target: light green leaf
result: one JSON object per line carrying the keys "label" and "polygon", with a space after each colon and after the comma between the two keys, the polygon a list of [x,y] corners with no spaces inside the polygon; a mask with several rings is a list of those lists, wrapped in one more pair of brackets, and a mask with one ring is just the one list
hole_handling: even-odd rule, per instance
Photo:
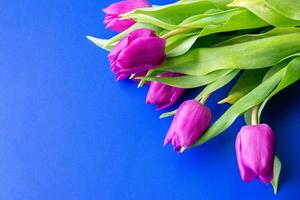
{"label": "light green leaf", "polygon": [[216,47],[225,46],[241,43],[253,41],[257,40],[271,37],[278,36],[291,33],[299,33],[300,31],[300,29],[295,27],[289,27],[285,28],[274,28],[266,32],[265,32],[258,34],[246,34],[239,36],[233,38],[217,44],[215,45]]}
{"label": "light green leaf", "polygon": [[300,1],[298,0],[264,0],[265,2],[268,6],[282,15],[289,18],[297,20],[300,20]]}
{"label": "light green leaf", "polygon": [[107,51],[111,51],[118,42],[122,39],[129,33],[135,30],[142,28],[146,28],[151,29],[157,32],[158,34],[161,30],[161,28],[155,26],[150,24],[138,23],[135,24],[126,30],[113,37],[110,39],[102,39],[91,36],[87,36],[87,40],[88,39],[101,48],[107,50]]}
{"label": "light green leaf", "polygon": [[142,80],[147,81],[155,81],[163,83],[174,87],[183,88],[196,88],[201,86],[206,85],[222,77],[231,72],[231,70],[219,70],[221,71],[217,71],[207,74],[208,75],[192,76],[185,75],[187,76],[167,77],[147,77],[141,78]]}
{"label": "light green leaf", "polygon": [[205,96],[209,95],[210,94],[219,89],[227,84],[236,77],[239,72],[239,70],[234,70],[232,71],[226,75],[207,85],[202,91],[195,99],[199,101],[200,100]]}
{"label": "light green leaf", "polygon": [[259,116],[260,116],[264,108],[269,100],[275,95],[287,87],[296,82],[299,81],[300,77],[300,57],[298,57],[294,59],[285,67],[284,76],[280,83],[276,88],[264,101],[260,107],[259,112]]}
{"label": "light green leaf", "polygon": [[232,105],[214,124],[205,132],[203,136],[199,138],[193,146],[198,146],[204,143],[217,136],[227,129],[235,120],[238,116],[242,114],[251,108],[263,102],[279,83],[283,77],[285,72],[286,68],[284,68],[278,72],[264,82],[263,82],[249,93]]}
{"label": "light green leaf", "polygon": [[221,4],[219,4],[213,1],[203,0],[197,0],[193,1],[183,1],[168,5],[149,8],[138,9],[132,12],[123,15],[123,18],[132,18],[139,22],[145,23],[149,23],[163,28],[168,30],[172,30],[178,28],[178,26],[182,21],[191,16],[203,13],[211,9],[216,9],[219,7],[225,7]]}
{"label": "light green leaf", "polygon": [[233,10],[235,9],[229,11],[233,14],[223,17],[223,22],[217,23],[215,23],[215,19],[214,19],[206,26],[203,29],[200,33],[200,36],[203,36],[215,33],[226,32],[238,30],[242,30],[258,28],[267,26],[270,24],[268,24],[259,18],[249,11],[245,9]]}
{"label": "light green leaf", "polygon": [[276,27],[289,27],[298,26],[300,25],[300,21],[299,20],[295,20],[284,16],[270,8],[265,2],[264,0],[235,0],[234,2],[230,4],[230,6],[243,7],[248,9],[252,12],[257,16],[259,17],[270,24]]}
{"label": "light green leaf", "polygon": [[227,69],[253,69],[264,68],[275,65],[290,56],[300,51],[300,32],[290,32],[290,30],[286,30],[286,32],[279,35],[262,38],[259,37],[255,40],[247,41],[235,44],[224,46],[209,48],[202,48],[194,49],[183,55],[173,58],[167,59],[157,70],[176,72],[189,75],[193,75],[195,76],[208,74],[216,70]]}
{"label": "light green leaf", "polygon": [[242,75],[241,75],[239,79],[233,87],[229,93],[229,95],[224,99],[219,102],[220,104],[223,103],[228,103],[232,104],[239,100],[241,98],[259,85],[262,81],[263,77],[264,77],[267,70],[265,67],[264,69],[260,69],[248,70],[244,71]]}
{"label": "light green leaf", "polygon": [[280,159],[276,156],[275,155],[274,162],[273,177],[272,183],[271,181],[274,191],[275,196],[277,194],[279,181],[281,170],[281,164]]}
{"label": "light green leaf", "polygon": [[245,122],[247,125],[251,125],[252,123],[252,109],[250,109],[244,113],[244,118]]}
{"label": "light green leaf", "polygon": [[176,114],[177,110],[176,108],[176,110],[170,112],[162,113],[164,114],[160,115],[159,119],[160,117],[160,119],[172,116]]}
{"label": "light green leaf", "polygon": [[179,24],[180,27],[200,28],[203,28],[211,24],[215,24],[215,25],[224,23],[230,18],[235,15],[236,15],[240,14],[243,10],[247,10],[246,9],[236,8],[228,10],[212,9],[206,11],[206,12],[196,15],[194,15],[186,19]]}
{"label": "light green leaf", "polygon": [[141,79],[138,85],[138,88],[140,88],[144,86],[147,82],[148,81],[144,79],[147,77],[155,77],[165,72],[163,71],[156,71],[149,69],[151,70],[148,70],[147,74],[143,77],[137,77],[137,79],[139,78]]}
{"label": "light green leaf", "polygon": [[97,37],[87,36],[88,41],[89,40],[99,47],[105,50],[110,51],[112,50],[112,47],[105,47],[108,41],[108,40],[96,38]]}
{"label": "light green leaf", "polygon": [[[232,71],[226,75],[220,78],[213,82],[208,84],[203,90],[195,99],[195,100],[200,101],[203,97],[212,93],[225,85],[231,81],[239,72],[239,70],[234,70]],[[160,118],[164,118],[172,116],[176,114],[177,108],[176,110],[169,112],[163,113],[160,117]]]}
{"label": "light green leaf", "polygon": [[167,57],[174,57],[182,55],[189,51],[190,49],[196,41],[197,40],[199,36],[197,35],[192,35],[194,36],[190,36],[177,41],[171,46],[168,46],[167,49]]}
{"label": "light green leaf", "polygon": [[128,34],[133,31],[141,28],[145,28],[153,30],[158,34],[163,30],[159,27],[155,26],[151,24],[143,23],[137,23],[135,24],[126,30],[110,39],[108,41],[106,45],[109,46],[115,46],[115,44],[125,37]]}

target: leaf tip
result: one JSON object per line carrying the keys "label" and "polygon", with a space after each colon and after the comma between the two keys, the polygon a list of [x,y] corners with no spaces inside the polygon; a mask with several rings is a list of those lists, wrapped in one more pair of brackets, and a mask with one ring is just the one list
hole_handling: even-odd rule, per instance
{"label": "leaf tip", "polygon": [[227,103],[232,104],[236,101],[234,101],[234,97],[230,96],[227,97],[219,101],[218,104],[222,104]]}
{"label": "leaf tip", "polygon": [[274,175],[273,179],[271,183],[273,187],[274,193],[274,195],[277,195],[278,191],[279,180],[281,169],[281,163],[278,157],[276,156],[275,155],[274,163],[274,167],[273,171]]}

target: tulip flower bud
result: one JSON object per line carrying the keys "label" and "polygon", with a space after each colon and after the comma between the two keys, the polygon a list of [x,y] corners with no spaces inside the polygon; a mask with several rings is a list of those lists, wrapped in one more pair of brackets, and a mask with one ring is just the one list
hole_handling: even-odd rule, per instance
{"label": "tulip flower bud", "polygon": [[238,164],[242,180],[246,182],[250,182],[256,177],[262,182],[266,184],[271,182],[273,177],[273,170],[275,151],[275,136],[271,128],[266,124],[261,124],[257,125],[251,125],[242,127],[240,131],[237,136],[235,145]]}
{"label": "tulip flower bud", "polygon": [[117,32],[122,32],[132,26],[136,22],[132,19],[126,19],[122,20],[120,19],[120,15],[121,15],[139,8],[151,7],[151,6],[147,1],[143,0],[124,0],[126,1],[122,1],[115,3],[111,4],[110,6],[102,10],[106,13],[106,16],[104,20],[105,25],[106,23],[106,28],[113,30]]}
{"label": "tulip flower bud", "polygon": [[111,66],[111,70],[116,74],[116,79],[120,80],[124,79],[128,77],[132,74],[144,72],[145,71],[156,67],[164,61],[165,57],[165,40],[157,36],[153,30],[147,29],[139,29],[130,33],[118,43],[111,53],[108,55],[110,62]]}
{"label": "tulip flower bud", "polygon": [[206,130],[209,126],[211,121],[211,113],[209,109],[205,106],[199,102],[195,100],[188,100],[183,103],[179,108],[176,113],[168,132],[164,142],[164,146],[171,143],[176,151],[181,152],[186,148],[190,147],[194,143],[195,143],[198,138],[201,137]]}
{"label": "tulip flower bud", "polygon": [[[151,82],[151,83],[146,100],[146,103],[156,105],[158,111],[159,110],[164,109],[172,105],[182,96],[185,91],[184,89],[174,87],[158,82]],[[166,73],[159,76],[162,77],[168,77],[175,76],[178,74],[174,73]]]}

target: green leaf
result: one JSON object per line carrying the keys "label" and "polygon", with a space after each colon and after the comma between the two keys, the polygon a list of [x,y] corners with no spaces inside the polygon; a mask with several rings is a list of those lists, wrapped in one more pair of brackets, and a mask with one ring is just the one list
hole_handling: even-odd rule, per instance
{"label": "green leaf", "polygon": [[260,116],[264,108],[269,100],[275,95],[287,87],[300,80],[300,57],[298,57],[294,59],[283,69],[285,69],[283,78],[280,82],[278,86],[276,88],[264,101],[260,107],[259,112],[259,116]]}
{"label": "green leaf", "polygon": [[195,76],[208,74],[216,70],[227,69],[252,69],[265,68],[276,64],[296,53],[300,52],[300,30],[298,27],[298,32],[291,31],[286,29],[279,35],[262,38],[259,35],[256,40],[247,41],[235,44],[224,46],[209,48],[202,48],[194,49],[183,55],[173,58],[167,59],[157,70],[176,72],[189,75],[193,75]]}
{"label": "green leaf", "polygon": [[238,30],[242,30],[258,28],[267,26],[270,24],[268,24],[259,18],[249,11],[245,9],[237,9],[239,10],[231,9],[233,10],[226,11],[223,13],[231,11],[230,15],[223,17],[223,22],[217,23],[216,24],[215,19],[211,19],[213,20],[206,26],[203,29],[200,33],[200,36],[203,36],[208,35],[214,33],[226,32]]}
{"label": "green leaf", "polygon": [[278,36],[291,33],[299,33],[300,31],[300,29],[295,27],[288,27],[286,28],[274,28],[266,32],[265,32],[258,34],[246,34],[239,36],[233,38],[217,44],[215,45],[216,47],[225,46],[241,43],[253,41],[266,38]]}
{"label": "green leaf", "polygon": [[[234,70],[232,71],[226,75],[220,78],[213,82],[208,84],[203,90],[195,99],[196,100],[200,101],[203,97],[212,93],[225,85],[231,81],[239,72],[238,70]],[[164,118],[172,116],[176,114],[177,108],[176,110],[169,112],[163,113],[160,117],[160,118]]]}
{"label": "green leaf", "polygon": [[126,30],[121,33],[120,33],[112,38],[108,40],[107,45],[108,46],[113,46],[122,39],[128,34],[133,31],[141,28],[145,28],[153,30],[158,34],[163,30],[159,27],[155,26],[151,24],[143,23],[137,23],[135,24]]}
{"label": "green leaf", "polygon": [[234,70],[232,71],[226,75],[220,78],[213,82],[208,84],[202,91],[195,99],[199,101],[200,100],[205,96],[209,95],[210,94],[219,89],[227,84],[236,77],[239,72],[239,70]]}
{"label": "green leaf", "polygon": [[244,113],[244,118],[245,122],[247,125],[251,125],[252,123],[252,118],[251,120],[252,116],[252,109],[250,109]]}
{"label": "green leaf", "polygon": [[170,112],[162,113],[164,114],[160,115],[159,119],[160,117],[160,119],[172,116],[176,114],[177,110],[176,108],[176,110]]}
{"label": "green leaf", "polygon": [[101,48],[107,50],[107,51],[111,51],[118,42],[122,39],[129,33],[135,30],[142,28],[146,28],[151,29],[157,32],[158,34],[161,30],[161,28],[155,26],[150,24],[138,23],[135,24],[126,30],[113,37],[110,39],[102,39],[91,36],[87,36],[87,40],[88,39]]}
{"label": "green leaf", "polygon": [[283,68],[287,66],[290,61],[291,60],[286,60],[270,68],[269,69],[265,75],[263,79],[263,81],[266,81],[267,80]]}
{"label": "green leaf", "polygon": [[123,15],[123,18],[132,18],[139,22],[145,23],[149,23],[163,28],[168,30],[172,30],[180,27],[177,25],[179,24],[188,17],[206,12],[208,10],[213,9],[217,9],[218,7],[222,7],[226,8],[221,4],[218,4],[217,2],[206,0],[196,0],[194,1],[180,1],[173,4],[168,5],[149,8],[138,9],[132,12]]}
{"label": "green leaf", "polygon": [[[228,4],[232,2],[232,0],[211,0],[209,1],[214,2],[220,5],[226,6]],[[180,0],[179,1],[184,2],[191,1],[195,1],[193,0]]]}
{"label": "green leaf", "polygon": [[219,70],[206,75],[195,76],[191,76],[185,75],[187,76],[167,77],[154,77],[156,76],[150,77],[148,77],[140,78],[144,81],[155,81],[163,83],[174,87],[183,88],[196,88],[201,86],[206,85],[226,75],[232,71],[230,70]]}
{"label": "green leaf", "polygon": [[281,164],[280,159],[276,156],[275,155],[274,162],[273,177],[272,183],[271,181],[274,191],[275,196],[277,194],[279,181],[281,170]]}
{"label": "green leaf", "polygon": [[289,27],[298,26],[300,25],[300,21],[299,20],[295,20],[284,16],[270,8],[268,4],[266,4],[264,0],[235,0],[234,2],[229,5],[230,6],[243,7],[248,9],[257,16],[272,25],[276,27]]}
{"label": "green leaf", "polygon": [[[145,80],[145,78],[150,77],[155,77],[165,72],[163,71],[155,71],[151,69],[149,70],[148,70],[147,74],[143,77],[141,77],[141,79],[138,85],[138,88],[140,88],[144,86],[147,82],[147,80]],[[139,78],[138,76],[137,79]]]}
{"label": "green leaf", "polygon": [[289,18],[297,20],[300,20],[300,1],[298,0],[264,0],[265,2],[268,6],[282,15]]}
{"label": "green leaf", "polygon": [[223,103],[228,103],[233,104],[245,95],[247,94],[259,85],[262,81],[263,77],[264,77],[267,70],[268,69],[263,69],[247,70],[243,72],[243,73],[238,80],[229,93],[229,95],[224,99],[219,102],[220,104]]}
{"label": "green leaf", "polygon": [[96,38],[97,37],[87,36],[88,41],[89,40],[99,47],[105,50],[110,51],[112,50],[112,47],[106,47],[106,45],[108,41],[108,40]]}
{"label": "green leaf", "polygon": [[172,46],[167,46],[167,57],[174,57],[182,55],[189,51],[190,49],[196,41],[197,40],[199,36],[197,35],[193,35],[179,40],[172,44]]}
{"label": "green leaf", "polygon": [[206,11],[206,12],[196,15],[194,15],[186,19],[179,24],[180,27],[201,28],[203,28],[211,24],[215,24],[215,25],[224,23],[232,16],[240,14],[244,9],[239,8],[236,8],[228,10],[212,9]]}
{"label": "green leaf", "polygon": [[286,68],[284,68],[278,72],[271,77],[267,80],[263,82],[249,93],[232,105],[214,124],[205,132],[203,136],[199,138],[193,146],[198,146],[204,143],[217,136],[227,129],[235,120],[238,116],[242,114],[251,108],[263,102],[279,83],[283,77],[285,72]]}

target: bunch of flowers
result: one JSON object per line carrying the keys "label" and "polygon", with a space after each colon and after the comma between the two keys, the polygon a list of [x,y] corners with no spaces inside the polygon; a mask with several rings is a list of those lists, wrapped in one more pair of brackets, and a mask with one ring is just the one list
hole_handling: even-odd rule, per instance
{"label": "bunch of flowers", "polygon": [[[235,147],[238,166],[243,181],[248,182],[256,178],[265,184],[272,183],[276,194],[281,167],[280,161],[275,154],[275,134],[270,126],[260,122],[260,117],[267,102],[277,93],[299,80],[300,76],[300,15],[300,4],[298,0],[234,0],[182,0],[172,4],[161,6],[155,6],[144,0],[126,0],[112,4],[104,10],[106,16],[104,22],[108,28],[120,33],[110,39],[101,39],[89,36],[87,38],[103,49],[110,51],[108,57],[110,61],[111,70],[116,76],[116,81],[128,78],[139,81],[138,87],[142,87],[145,83],[150,82],[150,88],[146,99],[147,103],[156,105],[158,110],[167,108],[177,102],[187,89],[205,87],[195,99],[184,101],[177,110],[163,114],[161,118],[175,115],[165,139],[164,145],[172,144],[175,150],[180,153],[191,148],[199,146],[224,132],[240,115],[244,115],[246,124],[237,135]],[[236,77],[236,81],[228,96],[219,102],[232,104],[227,111],[211,125],[211,113],[205,103],[212,93],[231,82]]]}

